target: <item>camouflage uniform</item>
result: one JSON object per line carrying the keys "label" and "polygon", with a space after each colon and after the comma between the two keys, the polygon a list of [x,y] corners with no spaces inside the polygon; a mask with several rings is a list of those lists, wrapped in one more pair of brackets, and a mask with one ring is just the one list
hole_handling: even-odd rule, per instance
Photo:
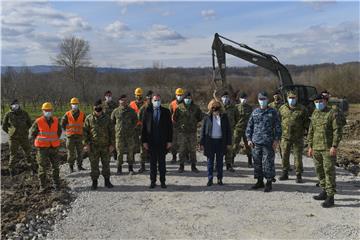
{"label": "camouflage uniform", "polygon": [[202,113],[200,109],[196,104],[192,103],[188,106],[183,103],[178,106],[175,112],[173,117],[175,126],[178,130],[178,136],[179,152],[180,164],[183,166],[188,157],[192,164],[196,164],[197,160],[196,159],[197,135],[197,128],[198,122],[202,121]]}
{"label": "camouflage uniform", "polygon": [[[38,175],[42,188],[46,188],[47,182],[47,169],[50,162],[52,169],[52,173],[53,183],[58,186],[60,185],[59,169],[58,148],[50,147],[45,148],[37,147],[37,154],[36,156],[38,164]],[[36,120],[31,127],[29,131],[29,139],[34,140],[39,133],[39,129]],[[60,121],[58,121],[58,127],[57,125],[58,132],[57,132],[59,139],[62,132],[60,124]],[[54,122],[52,117],[46,120],[50,127]]]}
{"label": "camouflage uniform", "polygon": [[26,158],[27,164],[29,164],[33,170],[37,170],[37,165],[35,161],[31,156],[31,147],[30,143],[28,139],[28,131],[31,126],[31,120],[27,112],[21,109],[16,110],[12,110],[6,113],[5,113],[3,121],[2,129],[9,135],[9,145],[10,151],[9,170],[11,174],[14,174],[15,172],[18,159],[16,157],[19,146],[23,149]]}
{"label": "camouflage uniform", "polygon": [[283,174],[287,175],[290,168],[290,163],[289,161],[291,149],[293,146],[293,151],[296,171],[296,175],[300,176],[303,171],[302,155],[304,146],[303,139],[305,131],[308,127],[309,121],[307,110],[303,105],[297,104],[292,108],[287,104],[283,104],[279,110],[279,114],[281,122],[282,130],[281,142],[282,156],[282,162]]}
{"label": "camouflage uniform", "polygon": [[234,134],[234,150],[235,148],[234,157],[235,157],[238,152],[239,152],[241,139],[243,139],[245,150],[245,152],[248,158],[248,162],[251,166],[252,158],[251,149],[248,145],[247,140],[245,135],[245,131],[250,117],[252,112],[252,108],[249,104],[245,103],[241,103],[235,106],[237,107],[239,114],[239,119],[237,123],[236,124]]}
{"label": "camouflage uniform", "polygon": [[262,180],[264,176],[270,182],[275,176],[275,166],[274,164],[275,154],[274,150],[272,146],[275,140],[279,141],[281,136],[281,126],[279,118],[277,112],[272,108],[268,108],[264,109],[256,108],[252,113],[249,120],[246,130],[246,136],[248,141],[253,141],[254,147],[252,151],[252,155],[254,160],[254,177]]}
{"label": "camouflage uniform", "polygon": [[335,157],[330,156],[330,148],[338,146],[341,139],[342,133],[342,129],[340,126],[338,117],[337,112],[333,109],[326,107],[323,111],[315,110],[312,115],[307,139],[309,147],[313,149],[313,158],[315,166],[316,173],[318,178],[320,182],[320,186],[326,191],[327,195],[331,197],[336,193],[336,188]]}
{"label": "camouflage uniform", "polygon": [[[174,121],[173,123],[173,134],[172,145],[171,150],[170,150],[172,154],[175,161],[176,161],[176,156],[178,152],[179,147],[178,142],[178,137],[179,133],[178,132],[177,125],[174,124]],[[172,101],[171,103],[169,104],[169,108],[173,121],[173,116],[175,112],[175,108],[174,110],[171,106]],[[176,101],[177,105],[181,104],[176,100],[172,100],[175,101]]]}
{"label": "camouflage uniform", "polygon": [[225,156],[225,161],[226,165],[233,165],[234,158],[236,154],[235,139],[235,127],[238,122],[240,119],[240,115],[238,110],[236,106],[232,104],[227,104],[229,105],[225,105],[225,113],[227,114],[229,121],[231,132],[233,133],[232,136],[232,142],[234,143],[234,147],[232,149],[228,149],[228,150]]}
{"label": "camouflage uniform", "polygon": [[274,109],[278,112],[281,106],[284,104],[283,101],[276,102],[274,101],[270,103],[269,106],[269,107]]}
{"label": "camouflage uniform", "polygon": [[90,144],[90,151],[89,156],[91,167],[91,173],[90,173],[92,180],[97,180],[100,174],[99,169],[99,160],[101,157],[102,169],[102,174],[105,179],[110,177],[110,161],[109,146],[114,146],[114,128],[112,123],[108,115],[103,113],[99,117],[94,113],[87,116],[85,120],[84,129],[84,137],[83,144],[85,145]]}
{"label": "camouflage uniform", "polygon": [[102,108],[103,106],[103,112],[110,117],[114,109],[115,109],[119,106],[118,105],[115,101],[112,100],[108,102],[104,101]]}
{"label": "camouflage uniform", "polygon": [[[66,135],[67,160],[70,167],[71,168],[72,168],[74,164],[76,158],[78,169],[82,169],[82,163],[83,159],[82,152],[83,146],[82,144],[83,136],[78,134],[74,134],[70,135]],[[61,124],[63,130],[65,131],[68,124],[68,118],[66,114],[65,114],[62,119]],[[80,111],[73,111],[72,109],[72,114],[75,120],[77,120],[80,114]]]}
{"label": "camouflage uniform", "polygon": [[136,124],[138,119],[137,115],[133,109],[127,106],[126,107],[120,106],[114,110],[111,115],[111,120],[115,126],[115,132],[116,150],[118,155],[117,158],[119,167],[123,164],[123,156],[127,151],[127,162],[130,166],[134,164],[134,156],[135,140],[134,136],[136,133]]}

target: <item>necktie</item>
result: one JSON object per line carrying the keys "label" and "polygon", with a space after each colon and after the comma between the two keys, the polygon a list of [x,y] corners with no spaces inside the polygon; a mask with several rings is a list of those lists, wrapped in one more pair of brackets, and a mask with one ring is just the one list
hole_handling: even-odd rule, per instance
{"label": "necktie", "polygon": [[158,108],[156,109],[155,110],[155,114],[154,119],[157,124],[159,121],[159,108]]}

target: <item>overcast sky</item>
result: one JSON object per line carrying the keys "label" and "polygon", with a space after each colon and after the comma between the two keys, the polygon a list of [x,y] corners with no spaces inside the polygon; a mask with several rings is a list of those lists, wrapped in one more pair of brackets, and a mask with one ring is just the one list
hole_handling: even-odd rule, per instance
{"label": "overcast sky", "polygon": [[[359,61],[359,1],[347,2],[316,2],[304,1],[282,2],[149,2],[107,2],[93,1],[87,2],[57,1],[26,2],[2,1],[1,28],[1,65],[27,66],[44,64],[48,65],[52,64],[51,59],[58,51],[57,47],[62,38],[74,35],[89,41],[91,60],[94,65],[106,67],[138,68],[152,66],[154,61],[161,62],[164,67],[202,67],[211,65],[211,45],[214,33],[216,32],[238,42],[244,43],[256,49],[276,55],[284,64],[312,64],[328,62],[341,63],[349,61]],[[239,66],[249,65],[246,62],[229,57],[228,65]]]}

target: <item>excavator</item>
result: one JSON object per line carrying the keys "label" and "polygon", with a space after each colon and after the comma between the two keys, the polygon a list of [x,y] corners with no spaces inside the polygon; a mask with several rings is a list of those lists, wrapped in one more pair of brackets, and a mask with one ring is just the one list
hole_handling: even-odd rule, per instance
{"label": "excavator", "polygon": [[[242,59],[251,63],[269,70],[271,72],[277,76],[278,80],[278,87],[283,96],[283,99],[286,99],[286,93],[291,90],[297,93],[299,103],[311,108],[312,104],[312,100],[317,94],[316,87],[294,84],[291,76],[287,68],[280,62],[276,56],[253,49],[245,44],[239,43],[215,33],[214,39],[212,45],[212,52],[213,74],[212,79],[215,85],[216,92],[220,92],[222,90],[226,90],[233,94],[234,92],[231,86],[226,79],[226,53]],[[235,47],[232,45],[223,43],[222,39],[225,40],[237,46]],[[216,64],[216,58],[217,60],[217,67]]]}

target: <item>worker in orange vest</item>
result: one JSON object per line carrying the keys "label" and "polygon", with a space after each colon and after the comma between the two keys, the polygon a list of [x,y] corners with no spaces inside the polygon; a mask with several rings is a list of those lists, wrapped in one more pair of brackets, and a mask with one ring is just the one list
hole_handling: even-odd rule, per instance
{"label": "worker in orange vest", "polygon": [[184,95],[184,90],[181,88],[177,88],[175,92],[175,99],[169,104],[169,108],[171,113],[173,124],[173,140],[171,150],[173,157],[171,162],[174,163],[176,163],[177,159],[178,143],[177,139],[178,135],[178,130],[176,127],[177,125],[175,124],[173,116],[174,116],[175,111],[180,103],[182,103]]}
{"label": "worker in orange vest", "polygon": [[[134,153],[140,153],[140,139],[142,127],[142,121],[140,114],[140,110],[146,103],[143,98],[143,89],[138,87],[134,90],[135,100],[131,101],[129,105],[136,113],[138,117],[136,130],[135,141]],[[141,157],[140,155],[141,161],[141,166],[139,170],[139,174],[145,171],[145,162],[147,158],[146,151],[145,151],[142,146],[141,151]]]}
{"label": "worker in orange vest", "polygon": [[83,127],[85,119],[85,114],[79,110],[79,105],[80,103],[78,99],[74,97],[70,101],[71,106],[71,110],[67,111],[63,117],[61,123],[62,128],[65,132],[66,138],[67,160],[69,165],[70,173],[74,172],[74,168],[75,158],[77,161],[77,167],[79,171],[86,170],[82,166],[82,151],[83,147],[82,143],[83,137]]}
{"label": "worker in orange vest", "polygon": [[34,145],[37,150],[37,161],[39,166],[38,171],[38,175],[40,182],[40,191],[45,192],[48,188],[47,184],[48,182],[46,174],[50,162],[52,169],[53,186],[55,190],[59,190],[60,188],[59,166],[58,153],[58,149],[60,145],[60,138],[62,130],[58,118],[53,116],[53,105],[49,102],[45,102],[42,107],[43,116],[36,119],[29,131],[29,139],[34,141]]}

